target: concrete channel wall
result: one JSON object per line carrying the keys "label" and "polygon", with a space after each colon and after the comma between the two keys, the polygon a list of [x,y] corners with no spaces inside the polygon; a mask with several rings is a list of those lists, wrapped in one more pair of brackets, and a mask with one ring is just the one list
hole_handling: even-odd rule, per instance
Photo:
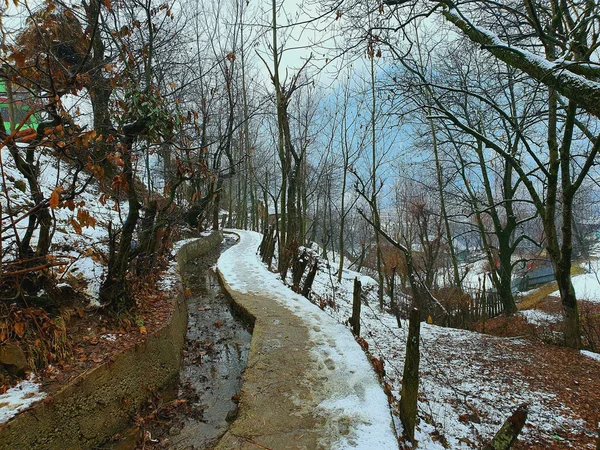
{"label": "concrete channel wall", "polygon": [[[167,386],[177,378],[182,360],[182,352],[185,341],[187,322],[187,305],[181,292],[173,301],[174,307],[171,316],[161,329],[149,335],[146,340],[117,354],[109,361],[82,374],[51,397],[44,399],[0,426],[0,450],[53,450],[86,449],[96,447],[123,429],[139,407],[153,393]],[[179,268],[186,262],[211,250],[222,241],[222,232],[213,234],[185,244],[176,255]]]}

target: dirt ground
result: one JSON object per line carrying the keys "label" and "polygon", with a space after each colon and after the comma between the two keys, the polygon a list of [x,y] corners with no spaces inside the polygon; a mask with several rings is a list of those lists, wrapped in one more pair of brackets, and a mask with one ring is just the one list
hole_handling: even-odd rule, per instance
{"label": "dirt ground", "polygon": [[[597,430],[600,422],[600,362],[583,355],[579,351],[562,347],[552,342],[557,340],[556,336],[560,330],[560,323],[543,326],[537,326],[526,322],[522,316],[518,315],[507,318],[503,316],[489,320],[485,323],[485,332],[493,335],[507,337],[521,337],[526,344],[523,351],[527,356],[515,363],[513,370],[518,373],[534,388],[556,394],[556,402],[572,410],[574,419],[582,419],[585,423],[585,428],[589,430]],[[580,429],[565,429],[555,435],[553,442],[527,443],[517,443],[514,449],[536,449],[595,448],[599,436],[584,432]],[[547,297],[536,305],[536,309],[551,314],[560,314],[562,310],[559,298]],[[587,320],[600,314],[600,304],[580,301],[580,309],[582,324]],[[482,331],[483,323],[477,323],[474,328],[478,331]]]}
{"label": "dirt ground", "polygon": [[[9,342],[17,343],[24,351],[30,361],[35,355],[37,367],[36,374],[42,385],[41,390],[51,395],[81,374],[111,359],[118,352],[144,341],[148,335],[159,329],[172,312],[174,292],[162,291],[152,285],[151,280],[145,280],[145,284],[138,284],[135,291],[136,307],[134,312],[121,314],[101,309],[89,309],[70,307],[49,313],[39,308],[19,308],[15,306],[6,314],[5,321],[14,328],[15,324],[21,324],[24,330],[21,337],[12,332]],[[15,376],[4,373],[1,381],[0,392],[4,392],[25,375]],[[31,363],[25,372],[32,370]]]}

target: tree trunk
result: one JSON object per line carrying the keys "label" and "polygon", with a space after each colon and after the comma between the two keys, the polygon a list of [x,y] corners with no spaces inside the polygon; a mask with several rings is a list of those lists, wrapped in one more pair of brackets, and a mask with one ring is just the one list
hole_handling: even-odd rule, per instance
{"label": "tree trunk", "polygon": [[101,302],[118,310],[127,309],[132,306],[132,300],[128,288],[126,277],[128,271],[134,233],[139,217],[140,204],[138,198],[135,183],[131,149],[136,138],[142,131],[138,129],[131,131],[131,135],[125,130],[126,138],[123,155],[123,173],[127,186],[129,211],[120,236],[118,251],[111,250],[113,256],[109,260],[107,277],[101,287],[99,294]]}
{"label": "tree trunk", "polygon": [[569,263],[560,265],[555,270],[556,279],[559,289],[561,295],[564,319],[564,341],[566,346],[572,348],[581,348],[580,321],[576,296],[571,282],[570,269],[570,260]]}
{"label": "tree trunk", "polygon": [[[447,242],[453,270],[453,283],[460,293],[463,294],[457,259],[453,245],[453,241],[446,207],[443,182],[442,173],[442,169],[439,157],[436,129],[433,121],[430,117],[429,122],[432,135],[432,140],[436,170],[438,192],[440,200],[440,207],[444,224]],[[431,116],[431,108],[428,108],[429,112],[429,116]]]}
{"label": "tree trunk", "polygon": [[415,308],[410,312],[408,336],[406,347],[406,355],[402,381],[402,385],[399,412],[400,418],[404,427],[404,433],[412,443],[416,442],[414,434],[417,416],[418,406],[419,376],[420,352],[419,346],[420,336],[420,311]]}
{"label": "tree trunk", "polygon": [[[374,50],[372,42],[371,44],[370,67],[372,106],[371,113],[372,162],[371,160],[372,168],[371,178],[372,200],[371,204],[374,223],[377,231],[380,227],[380,223],[377,205],[377,174],[376,170],[378,165],[377,158],[376,131],[376,96],[375,92]],[[379,234],[376,230],[375,234],[376,246],[376,261],[378,276],[378,297],[380,309],[383,309],[384,297],[384,285],[383,266]]]}
{"label": "tree trunk", "polygon": [[344,255],[345,248],[344,245],[345,218],[345,200],[346,186],[348,165],[347,161],[344,162],[342,183],[341,198],[340,224],[339,237],[339,257],[340,257],[337,276],[338,282],[341,282],[343,273]]}
{"label": "tree trunk", "polygon": [[299,293],[300,291],[300,285],[305,269],[308,264],[309,258],[306,250],[301,253],[303,254],[298,254],[293,258],[292,271],[292,291]]}
{"label": "tree trunk", "polygon": [[314,262],[307,276],[303,287],[302,294],[305,298],[309,299],[312,288],[312,285],[314,281],[318,268],[318,257]]}
{"label": "tree trunk", "polygon": [[494,286],[496,289],[501,299],[503,306],[504,314],[508,316],[517,312],[518,310],[512,291],[512,263],[511,259],[512,253],[510,249],[509,236],[501,235],[498,236],[499,246],[498,254],[500,265],[496,272],[498,283]]}

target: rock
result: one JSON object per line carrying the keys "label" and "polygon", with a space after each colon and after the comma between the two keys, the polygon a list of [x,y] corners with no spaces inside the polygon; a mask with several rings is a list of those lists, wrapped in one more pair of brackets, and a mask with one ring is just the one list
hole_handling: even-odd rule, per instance
{"label": "rock", "polygon": [[237,409],[233,409],[228,412],[225,420],[226,420],[227,423],[231,423],[236,420],[236,419],[238,415],[238,411]]}
{"label": "rock", "polygon": [[27,362],[25,354],[22,350],[17,344],[13,343],[7,343],[0,346],[0,364],[4,365],[9,372],[16,373],[22,373],[27,367]]}

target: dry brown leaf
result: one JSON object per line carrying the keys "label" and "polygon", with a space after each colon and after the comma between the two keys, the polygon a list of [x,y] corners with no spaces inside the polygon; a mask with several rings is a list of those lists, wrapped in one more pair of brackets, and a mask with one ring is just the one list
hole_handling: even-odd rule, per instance
{"label": "dry brown leaf", "polygon": [[26,327],[26,323],[24,322],[16,322],[13,326],[15,332],[18,336],[22,338],[24,336]]}
{"label": "dry brown leaf", "polygon": [[50,208],[54,210],[58,206],[60,199],[60,187],[56,187],[53,191],[51,195],[49,200],[49,204]]}

